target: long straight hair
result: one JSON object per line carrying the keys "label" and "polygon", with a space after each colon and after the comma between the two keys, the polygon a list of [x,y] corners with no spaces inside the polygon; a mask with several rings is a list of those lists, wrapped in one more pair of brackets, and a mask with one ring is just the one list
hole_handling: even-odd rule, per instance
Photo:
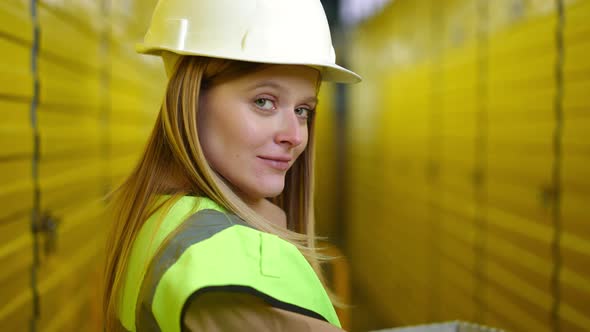
{"label": "long straight hair", "polygon": [[[145,149],[137,165],[125,180],[111,195],[109,204],[113,222],[107,244],[107,254],[104,275],[103,310],[106,331],[117,331],[121,325],[118,316],[120,295],[133,242],[146,220],[158,209],[169,207],[179,198],[185,195],[206,196],[260,230],[277,235],[295,245],[311,264],[321,281],[325,285],[319,261],[327,258],[317,252],[315,246],[315,225],[313,213],[313,190],[314,121],[312,115],[308,124],[308,145],[287,173],[283,193],[271,200],[284,210],[287,216],[287,230],[275,225],[258,214],[242,201],[227,182],[210,167],[203,153],[197,131],[200,94],[206,89],[227,80],[259,70],[268,65],[263,64],[190,56],[184,56],[177,63],[169,79],[163,103]],[[162,194],[170,195],[167,202],[161,203]],[[335,298],[328,289],[331,298]]]}

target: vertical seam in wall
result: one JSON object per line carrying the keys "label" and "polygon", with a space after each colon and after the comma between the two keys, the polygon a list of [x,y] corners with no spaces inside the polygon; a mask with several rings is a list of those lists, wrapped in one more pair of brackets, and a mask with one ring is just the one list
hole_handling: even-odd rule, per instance
{"label": "vertical seam in wall", "polygon": [[553,136],[553,148],[554,160],[552,172],[552,187],[553,194],[552,217],[553,227],[552,250],[553,266],[551,276],[551,287],[553,300],[551,310],[551,315],[552,331],[557,332],[561,331],[559,315],[561,298],[560,287],[560,282],[562,262],[561,249],[561,182],[562,146],[563,124],[563,68],[565,59],[564,48],[564,40],[565,12],[563,0],[556,0],[556,10],[557,18],[555,34],[556,58],[554,70],[555,86],[554,106],[555,128]]}
{"label": "vertical seam in wall", "polygon": [[431,29],[430,43],[432,59],[430,77],[431,77],[429,114],[429,132],[427,172],[428,196],[428,204],[430,228],[430,254],[431,260],[429,265],[431,266],[430,277],[429,283],[431,288],[430,301],[430,311],[428,314],[429,321],[435,321],[440,319],[441,296],[440,285],[441,266],[440,257],[441,238],[440,227],[440,209],[436,204],[436,200],[440,201],[439,168],[439,160],[436,160],[437,152],[440,151],[440,131],[437,127],[441,125],[441,121],[437,116],[441,111],[442,104],[440,101],[442,74],[441,66],[442,58],[442,50],[440,38],[435,38],[435,33],[441,29],[442,15],[437,5],[439,1],[431,1],[430,13]]}
{"label": "vertical seam in wall", "polygon": [[[336,115],[335,113],[336,127],[335,139],[336,149],[336,165],[337,163],[336,175],[335,202],[342,204],[348,207],[351,201],[348,189],[347,177],[350,173],[348,172],[349,164],[346,160],[350,160],[350,149],[348,149],[347,132],[347,118],[349,113],[347,105],[348,93],[348,88],[343,84],[335,84],[334,95]],[[348,216],[346,209],[337,208],[335,212],[335,219],[340,221],[341,226],[336,228],[337,230],[334,239],[337,246],[345,251],[349,244],[348,239],[351,219]],[[350,257],[350,253],[346,253],[346,256]]]}
{"label": "vertical seam in wall", "polygon": [[487,232],[487,186],[486,177],[487,173],[488,119],[488,106],[489,34],[489,2],[485,0],[480,0],[476,3],[478,20],[477,35],[477,103],[475,149],[475,167],[473,176],[475,209],[475,217],[474,222],[475,228],[474,251],[474,284],[473,301],[476,306],[474,314],[474,322],[485,323],[487,309],[486,282]]}
{"label": "vertical seam in wall", "polygon": [[109,0],[101,0],[101,14],[103,19],[104,25],[101,32],[101,44],[100,48],[101,68],[100,72],[101,112],[100,118],[101,140],[100,144],[101,148],[102,170],[103,193],[106,197],[110,191],[110,157],[111,153],[110,134],[110,116],[111,110],[110,87],[111,83],[110,74],[111,61],[110,54],[111,22]]}
{"label": "vertical seam in wall", "polygon": [[40,28],[37,15],[37,0],[30,0],[30,12],[33,29],[33,37],[30,61],[33,86],[33,94],[30,106],[30,121],[33,138],[33,152],[31,166],[31,173],[33,185],[33,204],[31,214],[31,222],[30,229],[33,240],[33,260],[31,268],[31,276],[30,280],[32,295],[32,314],[29,327],[32,332],[37,331],[37,321],[40,316],[40,308],[38,284],[38,268],[40,263],[39,250],[38,228],[40,216],[40,191],[39,172],[40,144],[37,113],[39,101],[39,88],[38,59],[40,40]]}

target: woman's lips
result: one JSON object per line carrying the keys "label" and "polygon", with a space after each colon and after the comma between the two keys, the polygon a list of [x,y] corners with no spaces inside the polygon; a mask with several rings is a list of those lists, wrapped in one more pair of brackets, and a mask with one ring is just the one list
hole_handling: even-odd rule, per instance
{"label": "woman's lips", "polygon": [[289,169],[290,168],[290,164],[291,158],[289,157],[284,157],[262,156],[258,156],[258,157],[265,165],[270,166],[270,167],[281,171],[285,171]]}

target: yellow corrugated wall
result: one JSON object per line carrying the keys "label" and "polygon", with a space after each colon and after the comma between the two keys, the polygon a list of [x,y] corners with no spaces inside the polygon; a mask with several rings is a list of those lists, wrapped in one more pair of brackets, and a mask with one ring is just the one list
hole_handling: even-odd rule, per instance
{"label": "yellow corrugated wall", "polygon": [[25,330],[32,313],[32,298],[30,290],[30,271],[33,258],[32,241],[30,233],[31,223],[31,211],[33,204],[33,182],[31,176],[31,165],[34,146],[29,116],[29,111],[33,90],[33,79],[30,68],[30,53],[33,37],[32,26],[27,2],[22,1],[5,1],[0,4],[0,21],[9,23],[0,25],[0,48],[2,52],[0,64],[0,140],[0,199],[3,203],[0,212],[0,259],[0,290],[3,300],[0,306],[0,322],[10,330]]}
{"label": "yellow corrugated wall", "polygon": [[474,321],[515,331],[584,331],[590,327],[590,232],[588,205],[590,200],[589,163],[590,119],[588,115],[590,83],[590,1],[511,0],[493,1],[457,0],[397,0],[386,7],[384,11],[355,28],[350,46],[352,67],[364,76],[364,82],[351,88],[349,95],[347,181],[348,252],[352,263],[355,290],[369,302],[373,316],[367,320],[390,326],[456,319]]}
{"label": "yellow corrugated wall", "polygon": [[316,228],[316,233],[322,236],[330,237],[332,242],[337,233],[338,225],[336,217],[337,201],[337,182],[338,175],[336,171],[338,167],[337,162],[337,137],[336,132],[338,115],[334,112],[335,108],[334,98],[335,90],[335,85],[330,83],[323,83],[318,97],[319,101],[316,112],[315,119],[316,162],[315,165],[315,192],[316,204],[315,208]]}
{"label": "yellow corrugated wall", "polygon": [[105,234],[108,224],[103,217],[104,195],[112,190],[133,165],[141,150],[159,107],[165,75],[159,60],[134,54],[134,46],[145,30],[155,1],[91,1],[7,0],[0,4],[0,166],[0,291],[3,300],[0,304],[0,326],[6,331],[22,331],[26,330],[53,331],[100,330],[100,318],[96,300],[100,294],[99,282]]}

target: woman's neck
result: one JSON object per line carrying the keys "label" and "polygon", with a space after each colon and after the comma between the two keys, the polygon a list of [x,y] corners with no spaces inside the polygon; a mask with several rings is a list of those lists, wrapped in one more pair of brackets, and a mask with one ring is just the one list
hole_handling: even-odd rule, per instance
{"label": "woman's neck", "polygon": [[278,206],[266,199],[262,198],[257,200],[244,200],[245,203],[257,213],[274,224],[278,226],[283,228],[287,228],[287,220],[285,212]]}
{"label": "woman's neck", "polygon": [[[235,193],[252,209],[257,213],[274,224],[279,227],[287,228],[287,220],[285,212],[278,206],[274,204],[267,199],[263,198],[253,199],[244,195],[239,192]],[[161,187],[162,194],[168,194],[178,192],[190,192],[191,185],[185,178],[171,175],[170,176],[164,177],[162,181],[162,189]]]}

